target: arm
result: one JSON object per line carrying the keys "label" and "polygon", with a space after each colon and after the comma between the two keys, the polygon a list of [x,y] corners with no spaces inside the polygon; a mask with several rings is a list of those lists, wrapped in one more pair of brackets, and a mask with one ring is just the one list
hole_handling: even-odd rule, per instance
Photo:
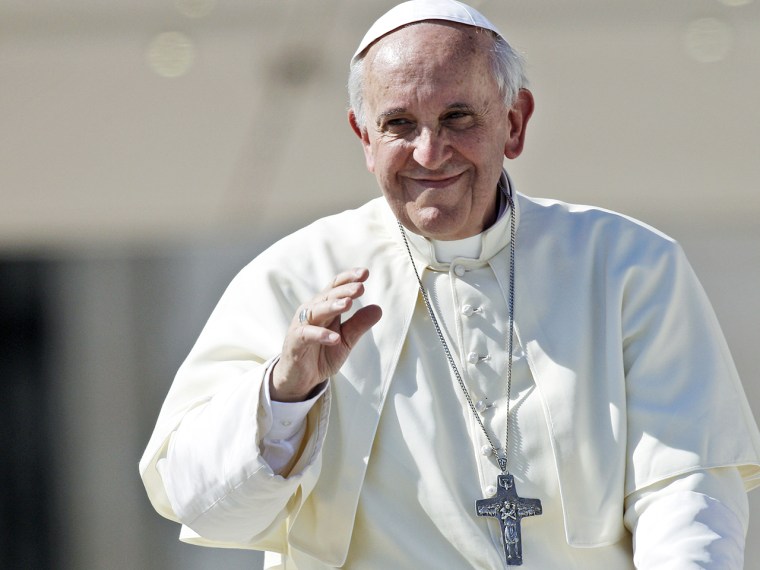
{"label": "arm", "polygon": [[[164,459],[157,464],[171,507],[178,520],[205,538],[227,542],[249,542],[264,534],[294,510],[312,487],[319,472],[319,452],[326,428],[329,399],[309,412],[304,441],[293,460],[293,466],[281,475],[274,472],[261,453],[261,442],[271,428],[271,416],[262,412],[261,394],[269,375],[259,370],[254,374],[245,374],[213,395],[208,402],[189,411],[173,434]],[[359,337],[380,319],[380,309],[375,306],[364,307],[342,323],[340,317],[351,308],[352,302],[363,294],[363,282],[369,275],[365,269],[342,273],[319,295],[299,308],[288,329],[279,360],[274,361],[271,387],[273,399],[303,401],[327,378],[337,373]],[[283,371],[285,378],[277,383],[277,370]],[[310,318],[306,321],[298,317],[305,310]]]}
{"label": "arm", "polygon": [[636,567],[644,569],[742,569],[748,514],[746,490],[757,485],[757,430],[729,352],[710,304],[679,246],[666,247],[652,264],[632,268],[623,312],[625,337],[623,344],[626,369],[628,437],[627,490],[625,524],[633,534]]}
{"label": "arm", "polygon": [[749,514],[746,494],[740,474],[736,468],[728,467],[698,471],[659,482],[634,493],[626,499],[625,525],[633,534],[634,560],[636,568],[644,570],[741,570],[743,566],[745,540]]}
{"label": "arm", "polygon": [[268,464],[262,442],[271,425],[271,418],[262,412],[261,394],[266,376],[262,373],[260,378],[244,378],[232,388],[217,392],[209,402],[190,411],[172,435],[166,455],[157,465],[170,503],[177,520],[204,538],[218,542],[248,544],[264,538],[299,505],[299,488],[310,489],[320,470],[320,451],[324,439],[329,411],[329,393],[322,396],[307,417],[302,441],[293,458],[285,464],[281,475]]}

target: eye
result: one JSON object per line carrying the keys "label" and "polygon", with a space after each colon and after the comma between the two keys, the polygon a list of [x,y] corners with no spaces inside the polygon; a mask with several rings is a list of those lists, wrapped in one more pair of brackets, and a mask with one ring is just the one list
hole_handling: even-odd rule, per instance
{"label": "eye", "polygon": [[380,126],[380,130],[386,134],[401,135],[407,133],[415,128],[413,121],[403,117],[396,117],[385,120]]}
{"label": "eye", "polygon": [[444,115],[442,121],[447,126],[456,129],[463,129],[471,126],[474,122],[474,118],[471,112],[464,110],[454,110]]}

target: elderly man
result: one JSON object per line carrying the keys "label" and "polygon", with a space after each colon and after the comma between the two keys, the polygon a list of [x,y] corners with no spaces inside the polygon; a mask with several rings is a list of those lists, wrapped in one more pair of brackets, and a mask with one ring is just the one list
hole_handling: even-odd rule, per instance
{"label": "elderly man", "polygon": [[396,6],[371,27],[352,60],[350,123],[384,195],[359,209],[320,220],[274,245],[246,267],[230,285],[174,382],[141,465],[145,485],[158,512],[183,524],[182,539],[199,544],[268,550],[284,568],[497,568],[521,564],[528,568],[741,568],[748,513],[745,489],[758,484],[760,437],[712,311],[677,243],[642,224],[615,213],[518,195],[501,164],[520,155],[534,104],[519,58],[492,24],[472,8],[451,0],[416,0]]}

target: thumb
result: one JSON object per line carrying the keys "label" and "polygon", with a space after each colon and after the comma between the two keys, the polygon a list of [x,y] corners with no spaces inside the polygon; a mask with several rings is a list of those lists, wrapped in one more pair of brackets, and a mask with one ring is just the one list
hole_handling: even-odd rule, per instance
{"label": "thumb", "polygon": [[382,309],[377,305],[369,305],[360,309],[349,319],[342,324],[341,333],[343,342],[350,350],[356,344],[362,335],[378,322],[382,316]]}

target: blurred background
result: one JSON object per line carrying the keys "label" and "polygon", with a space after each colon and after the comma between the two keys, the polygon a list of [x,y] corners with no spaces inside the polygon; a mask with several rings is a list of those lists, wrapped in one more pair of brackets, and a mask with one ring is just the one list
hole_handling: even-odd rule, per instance
{"label": "blurred background", "polygon": [[[373,179],[364,169],[361,150],[347,124],[345,86],[349,57],[373,20],[395,3],[391,0],[67,0],[1,0],[0,7],[0,377],[3,387],[0,399],[0,568],[140,569],[258,568],[258,553],[204,549],[177,543],[178,526],[153,513],[138,478],[137,464],[172,378],[227,283],[242,265],[279,237],[318,217],[358,205],[379,194]],[[714,304],[756,414],[760,412],[760,191],[760,2],[748,0],[493,0],[474,2],[526,56],[537,105],[523,156],[507,166],[522,193],[604,206],[643,219],[681,241]],[[752,513],[746,569],[760,562],[760,492],[751,495]]]}

